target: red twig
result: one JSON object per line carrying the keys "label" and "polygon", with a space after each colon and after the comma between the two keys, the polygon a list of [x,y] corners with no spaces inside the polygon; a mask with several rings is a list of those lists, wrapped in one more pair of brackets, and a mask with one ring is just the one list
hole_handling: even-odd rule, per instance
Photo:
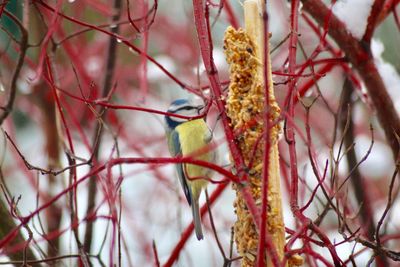
{"label": "red twig", "polygon": [[[336,266],[341,266],[341,261],[329,239],[325,234],[306,217],[301,213],[298,202],[298,185],[297,158],[294,128],[290,123],[285,123],[285,136],[289,147],[290,167],[291,171],[290,204],[291,209],[294,215],[304,227],[309,227],[314,230],[321,240],[326,244]],[[299,0],[293,0],[291,3],[291,14],[290,18],[291,24],[291,36],[289,42],[289,73],[294,73],[296,66],[297,43],[298,19]],[[287,108],[287,116],[294,119],[294,103],[296,95],[296,85],[295,81],[292,77],[289,81],[289,100]]]}
{"label": "red twig", "polygon": [[[146,27],[146,29],[143,33],[143,37],[142,48],[144,52],[144,53],[140,55],[141,61],[140,59],[141,71],[142,69],[141,74],[139,80],[141,91],[141,97],[143,102],[145,101],[148,91],[147,67],[147,59],[145,55],[147,54],[149,37],[149,28]],[[143,14],[147,13],[148,7],[148,2],[142,0],[140,4],[141,5]],[[144,22],[146,26],[148,22],[148,17],[145,17]]]}
{"label": "red twig", "polygon": [[269,24],[268,15],[265,9],[262,11],[263,21],[263,30],[264,56],[263,60],[264,100],[264,107],[263,118],[264,128],[263,137],[264,141],[263,156],[262,185],[262,198],[261,213],[257,254],[257,267],[265,267],[265,252],[268,253],[274,266],[282,266],[271,236],[267,230],[267,222],[268,192],[270,175],[270,163],[271,141],[271,129],[270,107],[270,94],[269,90],[272,85],[269,84],[271,71],[269,61],[269,34],[268,30]]}
{"label": "red twig", "polygon": [[[71,190],[94,175],[99,173],[105,170],[111,170],[111,167],[126,164],[154,164],[183,163],[187,163],[209,168],[234,181],[237,178],[231,173],[219,166],[205,161],[195,159],[190,157],[188,158],[122,158],[110,159],[107,163],[98,165],[92,168],[92,170],[87,174],[83,176],[75,182],[70,185],[54,196],[48,201],[25,217],[21,217],[21,222],[16,228],[11,231],[0,240],[0,248],[15,238],[17,231],[27,223],[35,216],[52,205]],[[207,206],[203,206],[201,211],[203,215],[207,211]],[[226,187],[228,183],[218,185],[220,189]],[[209,198],[212,199],[213,195]]]}
{"label": "red twig", "polygon": [[192,87],[181,81],[175,76],[171,73],[161,64],[152,57],[139,48],[134,45],[128,40],[124,37],[106,30],[90,24],[76,19],[72,17],[66,15],[56,10],[53,7],[41,1],[37,3],[49,10],[56,13],[61,17],[82,26],[91,28],[97,31],[113,37],[117,39],[122,43],[126,45],[134,51],[140,55],[144,55],[149,61],[153,63],[167,76],[181,87],[196,94],[200,94]]}
{"label": "red twig", "polygon": [[[312,77],[301,86],[298,91],[300,96],[304,96],[308,89],[315,85],[318,80],[335,67],[340,66],[347,73],[351,80],[359,91],[361,91],[361,85],[359,80],[354,73],[354,72],[348,65],[343,62],[329,62],[320,68],[314,77]],[[321,33],[318,27],[309,17],[309,16],[304,13],[303,12],[302,17],[308,25],[320,39],[323,43],[327,44],[325,46],[330,52],[334,57],[342,57],[343,54],[341,50],[335,50],[328,40],[326,40],[326,35],[328,31],[329,24],[324,22],[325,27],[324,28],[324,33]]]}
{"label": "red twig", "polygon": [[132,27],[138,32],[140,32],[139,28],[137,26],[134,22],[131,15],[130,8],[130,4],[129,0],[126,0],[127,11],[128,19]]}
{"label": "red twig", "polygon": [[378,23],[379,16],[384,8],[385,0],[375,0],[371,8],[370,15],[369,14],[366,30],[363,37],[362,38],[362,42],[364,42],[369,45],[371,41],[374,32]]}
{"label": "red twig", "polygon": [[400,30],[400,20],[398,15],[397,12],[396,8],[394,6],[393,10],[393,14],[395,22],[397,26],[398,30]]}
{"label": "red twig", "polygon": [[[295,136],[294,129],[291,125],[286,123],[286,139],[289,146],[290,166],[291,171],[290,204],[292,211],[295,211],[299,209],[298,202],[298,182],[297,165],[297,161],[295,143]],[[294,73],[296,66],[296,57],[297,47],[298,13],[299,1],[295,0],[291,4],[291,15],[290,19],[291,23],[291,34],[289,44],[289,73]],[[289,93],[288,103],[287,110],[287,116],[294,118],[294,100],[296,93],[296,84],[294,78],[290,78],[288,87]]]}
{"label": "red twig", "polygon": [[379,14],[378,23],[379,23],[383,21],[392,11],[395,11],[396,7],[400,2],[400,0],[386,0],[386,1],[380,15]]}
{"label": "red twig", "polygon": [[330,21],[329,33],[332,37],[345,53],[349,60],[357,70],[364,82],[373,103],[376,109],[379,121],[385,133],[386,138],[392,150],[393,156],[396,159],[399,151],[399,145],[397,137],[400,135],[400,120],[394,107],[393,101],[387,92],[386,88],[375,64],[369,49],[352,36],[347,30],[343,22],[338,19],[320,0],[303,0],[303,8],[314,17],[319,24],[325,23],[326,18],[329,17]]}
{"label": "red twig", "polygon": [[212,51],[210,46],[211,40],[209,40],[209,29],[208,29],[205,17],[204,4],[202,0],[193,0],[195,22],[198,35],[198,39],[200,44],[201,54],[207,73],[210,83],[214,98],[216,102],[219,111],[221,115],[221,120],[223,124],[226,137],[227,140],[232,140],[228,144],[234,160],[236,166],[240,168],[238,171],[241,173],[244,167],[243,159],[239,150],[235,143],[233,141],[235,138],[232,130],[229,125],[229,119],[226,114],[225,109],[225,103],[222,99],[223,94],[222,93],[221,86],[216,67],[212,59]]}
{"label": "red twig", "polygon": [[61,111],[63,110],[58,96],[55,88],[56,88],[53,77],[52,73],[50,60],[48,56],[46,54],[45,61],[46,73],[43,75],[46,77],[46,81],[48,81],[50,87],[51,87],[54,98],[56,102],[56,105],[58,110],[66,133],[70,151],[74,154],[74,148],[72,139],[70,131],[63,112]]}
{"label": "red twig", "polygon": [[223,0],[224,10],[226,11],[228,18],[229,23],[236,29],[240,28],[239,27],[239,23],[236,16],[235,17],[234,12],[232,8],[231,4],[229,0]]}
{"label": "red twig", "polygon": [[107,102],[102,99],[96,100],[98,99],[89,99],[82,97],[77,96],[61,88],[56,88],[57,90],[74,99],[85,102],[86,104],[90,104],[96,107],[96,105],[111,109],[120,110],[118,109],[125,110],[123,109],[129,110],[133,110],[147,113],[151,113],[161,115],[185,119],[193,120],[205,117],[208,113],[211,107],[212,103],[211,101],[208,101],[202,111],[199,115],[190,117],[191,116],[186,116],[173,113],[169,113],[167,112],[154,109],[137,106],[132,106],[116,104],[111,103]]}
{"label": "red twig", "polygon": [[[170,256],[166,262],[163,266],[164,267],[169,267],[173,266],[173,265],[178,258],[185,244],[194,230],[194,226],[192,222],[185,230],[182,234],[181,238],[171,253]],[[211,195],[209,199],[209,205],[211,206],[219,197],[226,188],[228,184],[228,183],[224,184],[220,184]],[[207,211],[207,204],[206,204],[201,208],[201,212],[200,210],[202,217]]]}
{"label": "red twig", "polygon": [[60,9],[61,9],[62,3],[63,2],[58,2],[54,10],[55,11],[52,17],[45,36],[42,42],[40,51],[39,56],[39,61],[36,75],[39,77],[42,75],[43,68],[45,64],[43,63],[46,61],[47,53],[47,49],[48,45],[54,34],[60,22],[60,18],[58,14]]}
{"label": "red twig", "polygon": [[[225,103],[221,88],[221,84],[219,79],[218,74],[212,55],[212,42],[209,28],[207,22],[205,8],[204,4],[202,0],[193,0],[195,24],[198,35],[198,39],[200,44],[201,54],[213,94],[213,97],[217,105],[217,107],[220,113],[226,139],[236,168],[238,173],[238,176],[241,182],[247,181],[246,168],[241,154],[236,144],[233,140],[235,140],[234,134],[229,124],[229,119],[225,111]],[[256,225],[258,228],[260,215],[253,199],[246,186],[241,187],[241,192],[253,217]]]}

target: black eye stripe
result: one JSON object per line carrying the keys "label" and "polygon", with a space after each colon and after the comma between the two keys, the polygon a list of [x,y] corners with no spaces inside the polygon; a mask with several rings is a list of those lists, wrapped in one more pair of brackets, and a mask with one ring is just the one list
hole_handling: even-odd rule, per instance
{"label": "black eye stripe", "polygon": [[178,108],[174,110],[169,111],[172,113],[176,113],[183,110],[197,110],[197,107],[191,106],[183,106]]}

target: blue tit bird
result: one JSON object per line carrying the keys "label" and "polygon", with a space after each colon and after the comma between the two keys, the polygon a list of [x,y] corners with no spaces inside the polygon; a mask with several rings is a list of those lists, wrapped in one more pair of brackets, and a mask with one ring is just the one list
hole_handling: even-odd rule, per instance
{"label": "blue tit bird", "polygon": [[[191,120],[170,116],[165,116],[166,133],[170,152],[173,157],[180,156],[192,156],[196,159],[211,162],[215,161],[215,152],[207,148],[212,139],[212,133],[203,118]],[[191,164],[176,164],[177,174],[187,200],[192,209],[193,218],[196,236],[199,241],[203,238],[199,205],[199,199],[202,189],[207,186],[208,179],[213,171],[204,167]],[[172,102],[167,112],[191,117],[199,115],[204,106],[197,106],[187,99],[178,99]]]}

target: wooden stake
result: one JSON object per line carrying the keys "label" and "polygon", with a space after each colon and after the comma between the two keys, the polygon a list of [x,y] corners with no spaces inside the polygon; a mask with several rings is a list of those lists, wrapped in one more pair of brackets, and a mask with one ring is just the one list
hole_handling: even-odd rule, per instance
{"label": "wooden stake", "polygon": [[[270,135],[271,145],[269,159],[270,159],[269,168],[269,180],[268,197],[269,211],[267,216],[268,218],[268,230],[272,237],[276,249],[280,259],[282,260],[284,255],[285,235],[284,224],[282,212],[282,204],[280,184],[279,154],[277,141],[279,130],[271,130]],[[251,40],[255,45],[255,56],[261,63],[264,62],[264,57],[265,45],[269,45],[269,42],[264,43],[264,26],[263,15],[266,9],[265,2],[262,0],[248,0],[244,2],[244,9],[245,29]],[[271,67],[270,57],[268,57],[268,69],[269,71],[267,75],[269,88],[268,89],[270,106],[277,105],[274,94]],[[265,85],[264,78],[265,65],[259,64],[257,68],[257,84]],[[271,261],[267,260],[267,266],[272,266]],[[272,114],[273,117],[277,117],[279,114]]]}
{"label": "wooden stake", "polygon": [[[262,198],[262,185],[263,151],[264,147],[262,137],[264,130],[263,112],[265,108],[264,81],[264,31],[263,16],[265,9],[265,3],[261,0],[246,0],[244,4],[245,30],[241,29],[236,30],[229,26],[226,31],[224,41],[224,47],[227,60],[230,65],[230,83],[227,100],[227,113],[231,121],[231,125],[237,134],[235,138],[248,168],[249,178],[248,185],[256,204],[261,208]],[[268,177],[269,177],[268,194],[267,231],[272,238],[279,260],[283,260],[284,254],[285,236],[280,185],[280,176],[278,142],[278,135],[281,130],[279,124],[275,124],[269,131],[270,145]],[[239,254],[243,257],[242,266],[254,266],[257,258],[258,232],[244,200],[239,192],[242,185],[234,184],[234,188],[237,192],[237,197],[234,205],[237,216],[237,220],[234,227],[235,231],[235,240]],[[268,89],[269,105],[268,109],[271,125],[278,120],[280,112],[274,94],[270,60],[268,56]],[[301,261],[294,262],[298,257],[288,260],[288,266],[296,266],[301,265]],[[267,257],[266,266],[273,266],[271,260]],[[269,45],[268,41],[265,45]]]}

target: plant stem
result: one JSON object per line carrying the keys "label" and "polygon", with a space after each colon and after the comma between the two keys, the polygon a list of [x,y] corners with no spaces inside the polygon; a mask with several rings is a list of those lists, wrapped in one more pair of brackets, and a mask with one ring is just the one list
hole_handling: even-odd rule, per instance
{"label": "plant stem", "polygon": [[[358,168],[358,162],[354,148],[353,146],[355,141],[354,130],[354,125],[352,117],[352,105],[351,98],[354,88],[349,78],[346,78],[343,88],[339,115],[339,119],[343,135],[344,143],[347,152],[346,157],[349,170],[352,170],[350,180],[353,186],[354,193],[358,203],[360,206],[360,219],[362,226],[363,224],[364,231],[370,241],[374,241],[376,230],[373,213],[372,203],[370,197],[370,191],[361,174]],[[384,254],[376,257],[378,267],[379,266],[387,266],[388,262]],[[347,148],[353,147],[351,150]]]}
{"label": "plant stem", "polygon": [[399,147],[398,136],[400,136],[400,120],[395,108],[392,100],[388,93],[376,66],[370,50],[370,46],[358,40],[350,34],[343,22],[339,20],[325,4],[319,0],[302,0],[304,10],[310,14],[320,25],[325,25],[327,18],[329,21],[329,34],[341,48],[346,55],[349,61],[359,73],[364,83],[372,101],[376,109],[378,119],[384,131],[388,143],[391,148],[394,159],[397,159],[399,152]]}
{"label": "plant stem", "polygon": [[[4,254],[9,257],[11,261],[21,261],[34,260],[38,260],[28,243],[21,234],[22,228],[20,228],[15,234],[16,236],[9,242],[7,242],[7,246],[2,248]],[[10,213],[10,207],[5,206],[6,200],[0,199],[0,216],[1,220],[0,229],[0,237],[3,238],[15,229],[18,228],[14,221]],[[15,252],[11,252],[7,251],[7,247],[10,247],[17,244],[21,244],[25,243],[25,249],[20,249]],[[3,179],[2,173],[0,174]],[[2,186],[2,181],[1,184]]]}
{"label": "plant stem", "polygon": [[[102,97],[106,98],[111,90],[114,71],[115,69],[116,57],[117,45],[118,43],[115,37],[110,36],[107,56],[105,78],[102,93]],[[106,111],[104,107],[102,107],[99,112],[101,118],[97,123],[93,138],[94,142],[93,147],[93,160],[97,161],[98,159],[101,144],[103,132],[103,123],[105,119],[106,115]],[[94,211],[96,200],[97,191],[96,184],[96,176],[92,176],[89,182],[88,205],[86,214],[89,216]],[[84,240],[84,247],[87,253],[90,253],[93,239],[93,223],[88,219]],[[116,13],[114,15],[112,19],[113,23],[119,21],[121,14],[121,10],[122,0],[115,0],[113,7]],[[119,29],[119,25],[115,24],[118,26],[111,28],[111,32],[118,35]]]}

